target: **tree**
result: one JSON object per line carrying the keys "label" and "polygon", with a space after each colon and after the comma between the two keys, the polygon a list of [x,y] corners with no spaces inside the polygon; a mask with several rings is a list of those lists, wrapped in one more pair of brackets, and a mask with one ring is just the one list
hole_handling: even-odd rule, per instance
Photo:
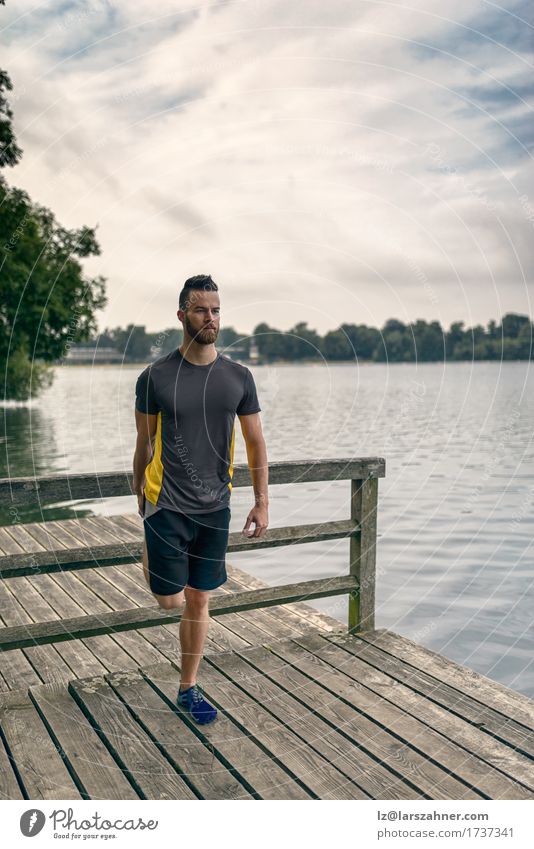
{"label": "tree", "polygon": [[371,328],[365,325],[344,324],[341,325],[341,330],[346,334],[351,346],[351,353],[350,358],[365,359],[372,359],[373,353],[380,341],[380,331],[375,328]]}
{"label": "tree", "polygon": [[260,323],[255,328],[253,333],[259,352],[264,359],[271,360],[290,358],[289,346],[287,342],[288,337],[280,331],[270,327],[265,323]]}
{"label": "tree", "polygon": [[322,349],[326,359],[331,360],[343,360],[354,359],[354,352],[350,342],[343,330],[339,329],[327,333],[323,339]]}
{"label": "tree", "polygon": [[6,71],[0,69],[0,167],[13,167],[20,159],[22,155],[22,151],[17,144],[12,124],[12,120],[13,114],[6,98],[4,92],[13,90],[11,80]]}
{"label": "tree", "polygon": [[514,313],[507,313],[502,317],[501,327],[503,336],[510,339],[517,339],[524,328],[529,328],[531,323],[528,316]]}
{"label": "tree", "polygon": [[456,359],[455,351],[463,342],[465,336],[464,325],[464,321],[462,321],[452,323],[449,330],[445,336],[445,342],[446,356],[449,358]]}
{"label": "tree", "polygon": [[147,334],[144,326],[138,326],[130,324],[124,329],[116,328],[113,334],[116,349],[121,352],[126,359],[130,359],[136,361],[142,361],[150,358],[151,350],[156,340],[157,334]]}
{"label": "tree", "polygon": [[443,331],[439,322],[435,321],[428,323],[423,320],[417,320],[414,324],[410,325],[413,333],[415,348],[415,356],[417,360],[427,362],[443,360],[445,347],[445,339]]}
{"label": "tree", "polygon": [[321,342],[321,338],[315,330],[308,329],[307,322],[300,322],[288,331],[287,343],[288,351],[292,359],[298,360],[303,359],[316,358],[320,356]]}
{"label": "tree", "polygon": [[226,356],[231,356],[233,347],[244,347],[248,349],[249,343],[249,339],[242,339],[241,335],[231,326],[220,328],[219,335],[217,341],[217,346],[225,350]]}

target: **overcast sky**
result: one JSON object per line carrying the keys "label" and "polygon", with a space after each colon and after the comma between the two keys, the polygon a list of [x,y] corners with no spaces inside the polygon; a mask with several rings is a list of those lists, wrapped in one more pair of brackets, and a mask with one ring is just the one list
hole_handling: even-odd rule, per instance
{"label": "overcast sky", "polygon": [[263,0],[192,4],[175,0],[96,0],[41,3],[9,0],[0,13],[3,29],[2,65],[12,76],[16,133],[25,156],[5,177],[51,209],[65,226],[96,225],[103,255],[85,264],[88,271],[107,276],[108,307],[100,314],[99,328],[137,323],[152,331],[176,325],[177,295],[185,277],[209,272],[220,285],[223,323],[249,333],[260,320],[285,330],[301,319],[322,333],[346,321],[381,326],[388,317],[481,323],[513,310],[531,315],[534,216],[532,82],[534,32],[531,0],[499,4],[472,0],[389,2],[349,0]]}

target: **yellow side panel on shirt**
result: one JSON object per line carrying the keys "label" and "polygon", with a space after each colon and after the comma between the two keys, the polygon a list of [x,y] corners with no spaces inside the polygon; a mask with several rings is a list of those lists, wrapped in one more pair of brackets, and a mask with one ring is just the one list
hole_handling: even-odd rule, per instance
{"label": "yellow side panel on shirt", "polygon": [[[235,434],[235,423],[234,425],[231,438],[230,453],[230,458],[229,473],[231,479],[233,475],[233,462],[234,456]],[[231,480],[228,484],[229,489],[232,491],[232,485]]]}
{"label": "yellow side panel on shirt", "polygon": [[156,505],[158,500],[162,485],[163,477],[162,451],[161,428],[161,412],[157,412],[157,424],[154,451],[151,461],[145,469],[145,479],[146,481],[144,491],[147,500]]}

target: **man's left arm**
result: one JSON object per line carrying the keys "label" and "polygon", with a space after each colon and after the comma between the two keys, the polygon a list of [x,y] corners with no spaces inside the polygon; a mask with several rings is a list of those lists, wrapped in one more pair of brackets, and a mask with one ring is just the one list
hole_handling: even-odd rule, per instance
{"label": "man's left arm", "polygon": [[[247,459],[251,475],[255,498],[255,503],[248,515],[242,533],[249,537],[255,537],[260,538],[264,536],[268,525],[268,466],[267,451],[259,413],[239,416],[241,428],[246,445]],[[253,521],[256,526],[254,530],[249,530]]]}

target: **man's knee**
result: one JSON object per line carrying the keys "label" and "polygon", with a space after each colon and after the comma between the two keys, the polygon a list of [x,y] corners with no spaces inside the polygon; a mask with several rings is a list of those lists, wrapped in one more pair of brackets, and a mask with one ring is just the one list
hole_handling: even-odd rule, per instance
{"label": "man's knee", "polygon": [[203,591],[187,586],[184,591],[187,608],[191,611],[200,612],[205,612],[208,608],[210,592],[208,591]]}

